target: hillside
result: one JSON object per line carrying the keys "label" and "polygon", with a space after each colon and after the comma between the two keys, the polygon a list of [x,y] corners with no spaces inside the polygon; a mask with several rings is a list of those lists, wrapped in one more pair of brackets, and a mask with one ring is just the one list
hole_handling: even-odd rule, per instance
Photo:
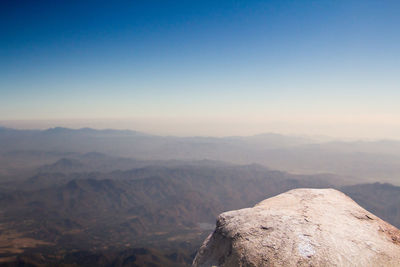
{"label": "hillside", "polygon": [[[147,162],[147,166],[128,170],[116,170],[109,172],[78,172],[89,167],[82,158],[73,171],[67,168],[64,173],[52,166],[60,167],[60,162],[70,166],[69,162],[62,159],[38,169],[38,173],[8,189],[4,187],[0,193],[0,221],[3,233],[0,255],[10,257],[20,256],[19,260],[40,258],[46,261],[54,261],[54,257],[73,258],[78,262],[84,261],[84,255],[94,255],[100,265],[105,256],[108,263],[127,250],[137,248],[152,248],[157,255],[167,255],[178,253],[177,264],[189,264],[200,243],[212,229],[217,215],[224,211],[251,206],[264,199],[294,188],[305,187],[323,188],[328,187],[339,187],[336,177],[328,175],[297,175],[268,169],[259,165],[231,165],[218,162],[206,161],[185,163],[177,161],[161,162],[153,161]],[[353,197],[363,206],[395,225],[400,225],[398,192],[400,188],[391,185],[378,183],[343,187],[341,189]],[[98,163],[102,162],[103,156],[91,155],[99,159]],[[373,199],[369,196],[374,192],[379,192]],[[77,250],[85,254],[75,254]]]}
{"label": "hillside", "polygon": [[[345,177],[349,184],[380,181],[400,185],[400,142],[395,140],[359,141],[350,141],[322,140],[318,138],[289,136],[270,133],[245,137],[186,137],[158,136],[125,130],[96,130],[88,128],[78,129],[71,129],[59,127],[41,131],[37,130],[17,130],[4,128],[0,129],[0,154],[7,155],[3,160],[5,166],[0,166],[0,173],[10,169],[18,170],[23,164],[16,164],[10,154],[23,152],[50,153],[78,153],[82,154],[95,151],[116,157],[135,158],[141,160],[201,160],[205,159],[228,162],[236,164],[249,164],[258,163],[273,169],[290,172],[307,174],[312,173],[331,173]],[[25,162],[36,162],[37,158]]]}

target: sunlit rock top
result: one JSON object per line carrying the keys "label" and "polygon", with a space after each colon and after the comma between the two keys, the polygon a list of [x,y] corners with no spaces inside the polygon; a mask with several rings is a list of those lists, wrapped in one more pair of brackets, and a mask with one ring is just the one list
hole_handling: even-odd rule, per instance
{"label": "sunlit rock top", "polygon": [[204,242],[194,260],[193,266],[364,266],[400,266],[400,231],[396,228],[362,208],[345,194],[333,189],[295,189],[263,201],[254,207],[233,211],[225,212],[218,217],[216,229]]}

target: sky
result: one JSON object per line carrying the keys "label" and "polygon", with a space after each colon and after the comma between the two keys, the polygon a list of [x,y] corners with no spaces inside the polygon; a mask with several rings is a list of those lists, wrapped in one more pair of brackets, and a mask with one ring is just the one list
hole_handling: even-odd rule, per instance
{"label": "sky", "polygon": [[273,1],[210,1],[206,0],[158,1],[149,0],[143,1],[5,1],[0,3],[0,125],[22,128],[43,128],[57,126],[107,128],[125,128],[170,135],[249,135],[265,132],[371,138],[400,138],[400,2],[379,0]]}

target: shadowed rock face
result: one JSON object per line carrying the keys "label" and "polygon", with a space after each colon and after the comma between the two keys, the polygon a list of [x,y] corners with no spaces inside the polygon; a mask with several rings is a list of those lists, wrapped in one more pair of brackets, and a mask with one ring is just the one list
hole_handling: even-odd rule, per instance
{"label": "shadowed rock face", "polygon": [[295,189],[263,201],[254,207],[222,213],[218,218],[215,231],[205,240],[194,260],[193,266],[400,266],[400,230],[389,224],[362,208],[345,194],[333,189]]}

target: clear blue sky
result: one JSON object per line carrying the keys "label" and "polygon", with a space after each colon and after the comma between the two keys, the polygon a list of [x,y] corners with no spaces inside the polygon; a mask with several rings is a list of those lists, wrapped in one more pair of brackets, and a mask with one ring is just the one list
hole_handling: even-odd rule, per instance
{"label": "clear blue sky", "polygon": [[[233,134],[244,127],[252,128],[247,132],[296,130],[300,123],[299,133],[304,133],[307,127],[328,131],[327,122],[331,128],[348,127],[348,136],[372,127],[389,127],[385,131],[400,134],[400,1],[339,0],[331,1],[215,1],[143,1],[0,1],[0,120],[21,120],[110,119],[138,119],[155,118],[167,124],[168,120],[180,120],[183,128],[186,121],[198,120],[229,123]],[[214,134],[209,123],[203,134]],[[321,130],[308,133],[330,134]],[[361,128],[354,128],[356,124],[363,124]],[[275,127],[285,123],[283,128]]]}

